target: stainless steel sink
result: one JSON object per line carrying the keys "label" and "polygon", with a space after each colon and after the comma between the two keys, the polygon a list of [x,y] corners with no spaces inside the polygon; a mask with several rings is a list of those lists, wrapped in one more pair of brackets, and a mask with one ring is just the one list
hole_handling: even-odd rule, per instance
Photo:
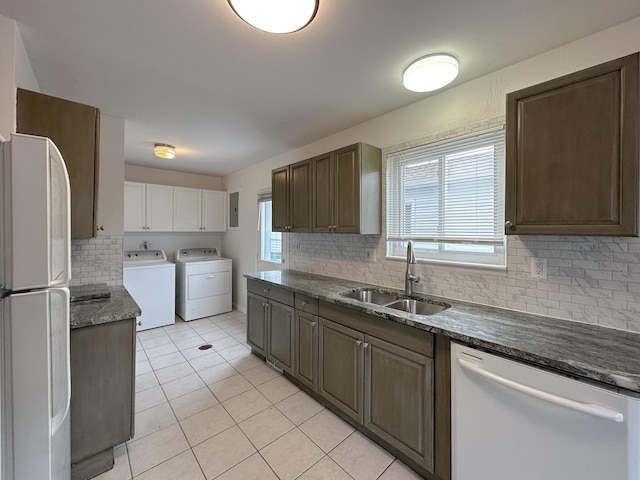
{"label": "stainless steel sink", "polygon": [[379,291],[374,289],[360,289],[342,293],[343,296],[364,302],[383,306],[396,301],[399,297],[396,295]]}
{"label": "stainless steel sink", "polygon": [[403,298],[401,294],[395,294],[390,292],[386,292],[371,288],[365,288],[363,289],[356,289],[345,292],[341,292],[340,295],[366,303],[386,307],[405,312],[420,315],[434,315],[450,307],[450,305],[445,303],[438,303],[425,299],[424,300],[412,298]]}
{"label": "stainless steel sink", "polygon": [[389,309],[390,308],[414,314],[423,315],[432,315],[440,312],[450,307],[450,305],[433,303],[426,301],[411,299],[401,299],[386,305]]}

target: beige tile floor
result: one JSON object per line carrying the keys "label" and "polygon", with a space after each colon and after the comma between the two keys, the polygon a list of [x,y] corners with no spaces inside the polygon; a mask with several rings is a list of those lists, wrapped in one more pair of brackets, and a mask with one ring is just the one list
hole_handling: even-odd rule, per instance
{"label": "beige tile floor", "polygon": [[[354,479],[407,480],[420,478],[397,459],[361,434],[250,353],[245,341],[247,319],[240,311],[184,323],[177,317],[175,325],[139,332],[137,340],[135,438],[116,448],[114,469],[95,478],[99,480],[212,480],[263,480],[278,479],[331,480]],[[197,347],[208,343],[214,348],[202,351]]]}

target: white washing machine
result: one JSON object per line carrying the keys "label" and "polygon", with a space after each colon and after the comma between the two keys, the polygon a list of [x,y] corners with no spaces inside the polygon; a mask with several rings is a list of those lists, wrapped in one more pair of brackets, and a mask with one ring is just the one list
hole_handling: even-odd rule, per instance
{"label": "white washing machine", "polygon": [[187,321],[232,311],[232,259],[221,257],[217,248],[189,248],[177,250],[175,255],[176,267],[176,312],[183,320]]}
{"label": "white washing machine", "polygon": [[175,323],[175,264],[168,261],[163,250],[141,250],[139,251],[125,251],[123,265],[123,282],[125,287],[141,309],[142,314],[138,319],[136,331],[145,330]]}

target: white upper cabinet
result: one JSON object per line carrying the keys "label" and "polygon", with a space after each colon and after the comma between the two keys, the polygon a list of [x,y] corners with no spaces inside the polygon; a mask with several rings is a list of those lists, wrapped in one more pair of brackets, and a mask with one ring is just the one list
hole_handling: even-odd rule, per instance
{"label": "white upper cabinet", "polygon": [[173,231],[173,186],[147,184],[132,182],[125,182],[124,195],[124,204],[125,208],[124,215],[124,231]]}
{"label": "white upper cabinet", "polygon": [[220,191],[204,190],[180,187],[174,187],[174,231],[193,231],[222,232],[226,231],[226,192]]}
{"label": "white upper cabinet", "polygon": [[205,231],[219,232],[226,231],[227,227],[226,222],[226,204],[227,194],[223,191],[202,190],[202,230]]}
{"label": "white upper cabinet", "polygon": [[174,226],[174,231],[201,231],[202,205],[202,191],[198,189],[179,187],[174,187],[174,206],[173,210]]}

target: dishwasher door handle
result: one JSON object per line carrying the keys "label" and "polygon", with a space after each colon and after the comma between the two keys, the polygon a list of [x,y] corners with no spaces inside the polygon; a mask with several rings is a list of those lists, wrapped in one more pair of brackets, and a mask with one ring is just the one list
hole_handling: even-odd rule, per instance
{"label": "dishwasher door handle", "polygon": [[473,372],[489,380],[506,387],[550,403],[591,415],[597,417],[620,423],[624,421],[624,414],[598,405],[583,403],[549,393],[508,379],[483,369],[477,365],[464,359],[458,358],[458,363],[462,368]]}

